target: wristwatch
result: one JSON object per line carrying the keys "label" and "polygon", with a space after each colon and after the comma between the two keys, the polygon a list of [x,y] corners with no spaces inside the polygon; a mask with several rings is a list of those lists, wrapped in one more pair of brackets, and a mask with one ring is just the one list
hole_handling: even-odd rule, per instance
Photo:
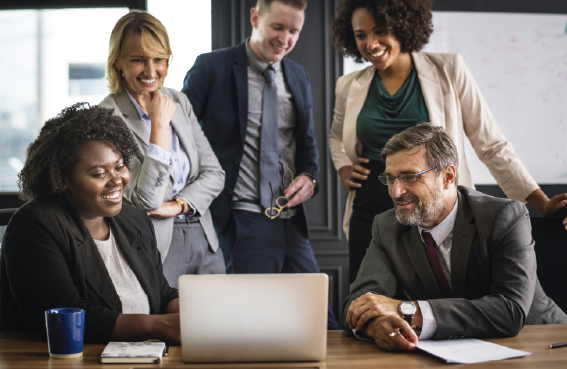
{"label": "wristwatch", "polygon": [[185,201],[182,199],[178,197],[174,198],[175,201],[181,205],[181,210],[179,214],[179,215],[183,214],[184,210]]}
{"label": "wristwatch", "polygon": [[402,301],[402,302],[399,307],[399,311],[403,316],[404,320],[406,320],[410,326],[413,318],[417,310],[417,309],[414,303],[410,301]]}

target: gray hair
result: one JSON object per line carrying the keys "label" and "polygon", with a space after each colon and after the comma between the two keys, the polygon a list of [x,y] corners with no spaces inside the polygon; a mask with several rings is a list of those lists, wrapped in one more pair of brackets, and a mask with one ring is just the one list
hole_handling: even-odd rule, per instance
{"label": "gray hair", "polygon": [[419,123],[418,125],[409,128],[393,136],[386,144],[381,153],[381,158],[385,165],[387,156],[392,155],[401,151],[417,149],[424,149],[426,159],[430,167],[438,167],[435,171],[437,176],[451,164],[456,168],[455,187],[458,183],[458,152],[451,138],[442,127],[435,126],[430,123]]}

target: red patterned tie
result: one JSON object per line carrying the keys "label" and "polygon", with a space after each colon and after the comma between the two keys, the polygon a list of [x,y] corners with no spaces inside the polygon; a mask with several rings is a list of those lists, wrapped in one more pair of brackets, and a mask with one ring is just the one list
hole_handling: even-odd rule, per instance
{"label": "red patterned tie", "polygon": [[427,248],[427,253],[429,261],[434,273],[439,286],[445,298],[449,298],[452,297],[452,292],[448,284],[444,273],[441,265],[437,247],[433,238],[429,232],[422,231],[422,235],[424,240],[425,240]]}

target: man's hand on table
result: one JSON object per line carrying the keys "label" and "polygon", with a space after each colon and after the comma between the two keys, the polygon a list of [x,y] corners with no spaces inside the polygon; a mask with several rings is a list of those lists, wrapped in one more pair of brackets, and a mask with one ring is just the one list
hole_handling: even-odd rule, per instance
{"label": "man's hand on table", "polygon": [[[374,340],[379,347],[390,351],[395,349],[402,350],[414,350],[418,340],[416,333],[408,323],[403,319],[403,315],[399,312],[399,307],[402,301],[379,295],[368,292],[352,302],[348,309],[346,321],[350,328],[362,331],[366,335]],[[423,320],[419,306],[416,300],[415,303],[417,310],[411,323],[421,328]],[[400,333],[392,334],[399,331]]]}
{"label": "man's hand on table", "polygon": [[391,315],[401,317],[399,310],[399,306],[402,301],[389,298],[385,296],[373,294],[369,292],[354,300],[350,305],[347,314],[346,322],[351,329],[361,330],[369,320],[382,316],[386,316]]}
{"label": "man's hand on table", "polygon": [[391,315],[386,316],[382,316],[374,319],[363,329],[363,333],[374,340],[378,347],[388,351],[401,350],[411,351],[415,350],[418,342],[418,338],[415,332],[405,320],[397,316]]}

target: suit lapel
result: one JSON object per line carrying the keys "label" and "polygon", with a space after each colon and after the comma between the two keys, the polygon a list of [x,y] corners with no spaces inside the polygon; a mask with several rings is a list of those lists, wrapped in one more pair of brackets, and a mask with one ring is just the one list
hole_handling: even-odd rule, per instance
{"label": "suit lapel", "polygon": [[411,226],[409,230],[402,234],[402,239],[411,262],[415,270],[423,284],[427,292],[427,295],[434,299],[443,298],[443,295],[435,277],[432,269],[429,263],[424,243],[422,241],[416,226]]}
{"label": "suit lapel", "polygon": [[472,224],[473,216],[468,203],[467,198],[458,191],[459,203],[453,233],[451,252],[451,271],[452,291],[454,297],[465,297],[465,284],[466,274],[469,256],[473,241],[477,232],[476,226]]}
{"label": "suit lapel", "polygon": [[432,124],[446,128],[444,109],[444,96],[441,85],[440,85],[438,72],[434,65],[429,61],[425,59],[423,53],[412,53],[412,58],[417,72],[423,95],[428,111],[430,121]]}
{"label": "suit lapel", "polygon": [[345,113],[344,117],[343,138],[344,142],[353,143],[353,144],[344,144],[347,156],[354,162],[358,156],[356,149],[358,141],[356,131],[357,118],[366,100],[370,86],[375,74],[376,68],[373,66],[369,66],[357,78],[353,80],[350,86],[347,97]]}
{"label": "suit lapel", "polygon": [[140,259],[147,258],[147,251],[141,247],[141,234],[134,226],[123,221],[120,215],[109,219],[116,242],[118,248],[121,252],[126,261],[134,273],[147,296],[150,306],[150,312],[155,313],[159,312],[159,306],[156,306],[156,301],[152,297],[151,278],[153,271],[143,269],[140,263]]}
{"label": "suit lapel", "polygon": [[90,286],[101,298],[108,306],[117,311],[122,311],[122,305],[119,297],[117,294],[112,281],[95,243],[83,222],[71,207],[67,206],[69,214],[73,214],[73,221],[76,225],[75,237],[77,242],[77,247],[80,259],[82,264],[84,276]]}
{"label": "suit lapel", "polygon": [[241,140],[242,147],[244,148],[246,133],[248,114],[248,72],[247,68],[248,64],[246,54],[245,43],[241,43],[238,47],[234,60],[233,70],[236,84],[238,103],[238,113],[240,126]]}
{"label": "suit lapel", "polygon": [[119,108],[121,112],[124,117],[127,124],[131,130],[138,139],[138,143],[143,146],[144,152],[147,152],[147,149],[150,138],[150,128],[146,124],[141,118],[138,112],[127,94],[126,89],[122,93],[116,96],[116,101]]}

